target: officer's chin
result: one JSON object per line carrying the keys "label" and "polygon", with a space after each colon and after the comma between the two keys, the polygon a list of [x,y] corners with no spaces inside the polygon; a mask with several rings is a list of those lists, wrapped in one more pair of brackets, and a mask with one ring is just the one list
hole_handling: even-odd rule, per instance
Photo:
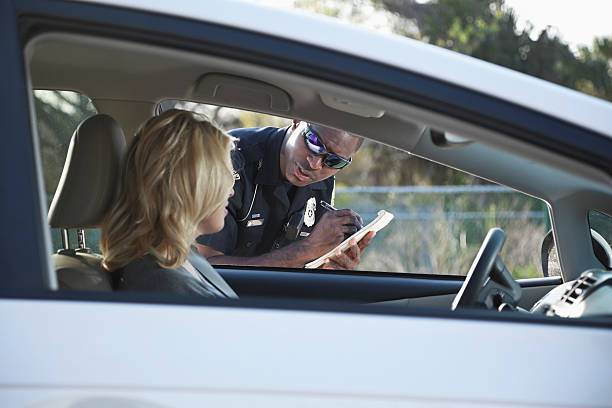
{"label": "officer's chin", "polygon": [[309,178],[306,180],[302,180],[297,177],[295,177],[294,175],[293,180],[289,180],[292,185],[299,187],[303,187],[313,183],[315,182],[313,180]]}

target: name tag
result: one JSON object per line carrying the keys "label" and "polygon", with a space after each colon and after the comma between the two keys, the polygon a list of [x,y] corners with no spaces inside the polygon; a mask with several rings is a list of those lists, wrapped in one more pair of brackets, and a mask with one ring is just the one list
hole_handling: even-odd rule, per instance
{"label": "name tag", "polygon": [[263,225],[264,220],[263,218],[261,219],[249,220],[246,225],[246,227],[254,227]]}
{"label": "name tag", "polygon": [[302,237],[306,237],[310,235],[310,233],[308,232],[300,232],[299,236],[300,235]]}

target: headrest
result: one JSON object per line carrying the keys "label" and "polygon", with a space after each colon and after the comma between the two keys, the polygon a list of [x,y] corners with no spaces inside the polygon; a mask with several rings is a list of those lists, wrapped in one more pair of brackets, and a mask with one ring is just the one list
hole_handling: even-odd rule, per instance
{"label": "headrest", "polygon": [[88,228],[97,227],[112,203],[119,185],[120,170],[126,146],[125,138],[122,130],[116,121],[108,115],[98,114],[83,121],[77,128],[72,136],[60,180],[50,207],[48,218],[51,228]]}

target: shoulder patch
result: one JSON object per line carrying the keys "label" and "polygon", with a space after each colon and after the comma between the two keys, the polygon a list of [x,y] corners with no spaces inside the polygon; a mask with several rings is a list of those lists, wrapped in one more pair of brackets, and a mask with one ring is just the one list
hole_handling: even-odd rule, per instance
{"label": "shoulder patch", "polygon": [[236,174],[242,170],[243,170],[246,164],[246,160],[243,151],[239,148],[235,148],[231,153],[231,159],[234,170],[234,179],[236,179]]}

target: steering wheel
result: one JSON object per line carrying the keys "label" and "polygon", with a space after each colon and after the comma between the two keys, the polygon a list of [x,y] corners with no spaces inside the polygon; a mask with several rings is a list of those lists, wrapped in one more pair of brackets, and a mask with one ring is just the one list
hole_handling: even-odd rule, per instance
{"label": "steering wheel", "polygon": [[521,288],[511,276],[498,255],[502,248],[505,241],[505,234],[500,228],[492,228],[488,232],[474,260],[463,284],[452,304],[452,310],[459,308],[478,306],[490,308],[497,307],[501,304],[506,304],[514,307],[520,298]]}

